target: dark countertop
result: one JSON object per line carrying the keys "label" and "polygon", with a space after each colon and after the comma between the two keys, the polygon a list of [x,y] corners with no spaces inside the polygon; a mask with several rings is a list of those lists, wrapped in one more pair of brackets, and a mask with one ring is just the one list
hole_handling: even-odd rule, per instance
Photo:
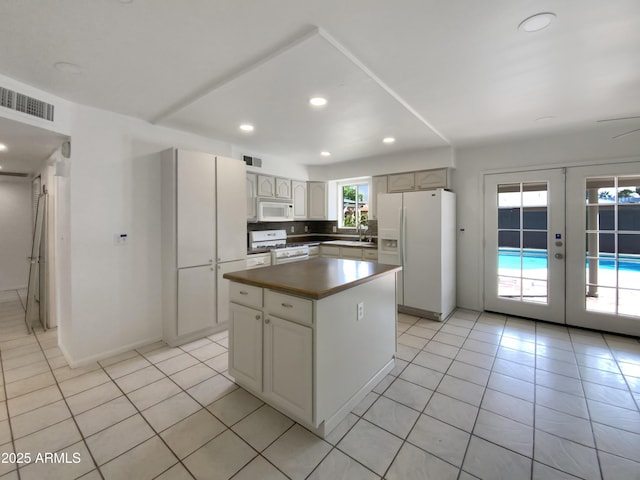
{"label": "dark countertop", "polygon": [[375,279],[381,276],[401,271],[401,267],[370,262],[354,260],[330,258],[316,258],[310,260],[277,265],[255,269],[224,273],[223,278],[237,282],[278,291],[311,299],[321,299]]}

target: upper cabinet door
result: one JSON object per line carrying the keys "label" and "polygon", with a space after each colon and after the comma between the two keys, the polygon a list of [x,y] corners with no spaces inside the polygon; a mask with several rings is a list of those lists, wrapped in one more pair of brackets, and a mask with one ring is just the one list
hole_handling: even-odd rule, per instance
{"label": "upper cabinet door", "polygon": [[248,221],[253,221],[257,220],[257,205],[256,201],[257,193],[257,175],[253,173],[247,173],[246,178],[246,192],[247,212],[246,217]]}
{"label": "upper cabinet door", "polygon": [[376,176],[372,177],[372,192],[369,201],[370,219],[377,219],[378,217],[377,211],[378,207],[378,200],[377,198],[378,194],[382,194],[387,193],[387,176],[386,175],[382,176]]}
{"label": "upper cabinet door", "polygon": [[275,178],[270,176],[258,175],[258,186],[257,192],[259,197],[275,197]]}
{"label": "upper cabinet door", "polygon": [[209,264],[213,262],[215,250],[216,172],[216,158],[212,155],[196,152],[177,150],[176,157],[177,219],[177,268],[189,267]]}
{"label": "upper cabinet door", "polygon": [[291,199],[292,197],[292,193],[291,189],[292,187],[292,183],[290,179],[276,178],[275,181],[276,188],[276,192],[275,196],[278,198]]}
{"label": "upper cabinet door", "polygon": [[437,169],[416,172],[415,175],[416,187],[419,189],[426,189],[447,188],[447,168]]}
{"label": "upper cabinet door", "polygon": [[405,191],[414,190],[415,186],[415,176],[413,172],[406,173],[398,174],[388,175],[388,192],[398,192]]}
{"label": "upper cabinet door", "polygon": [[217,262],[224,262],[246,258],[247,234],[246,218],[247,204],[247,198],[246,193],[242,187],[246,181],[246,167],[243,161],[224,157],[217,157],[217,202],[219,206],[217,213]]}
{"label": "upper cabinet door", "polygon": [[307,182],[299,181],[292,181],[292,195],[294,210],[294,219],[307,219]]}
{"label": "upper cabinet door", "polygon": [[308,182],[308,218],[316,220],[326,220],[328,216],[327,193],[327,183],[323,182]]}

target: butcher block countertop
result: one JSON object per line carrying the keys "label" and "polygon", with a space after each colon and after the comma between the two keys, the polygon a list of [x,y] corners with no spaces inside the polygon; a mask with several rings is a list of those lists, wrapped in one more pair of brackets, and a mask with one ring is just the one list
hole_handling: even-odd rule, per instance
{"label": "butcher block countertop", "polygon": [[356,260],[329,258],[317,258],[308,260],[248,270],[224,273],[223,278],[236,282],[269,289],[307,298],[318,300],[367,282],[384,275],[400,271],[402,267]]}

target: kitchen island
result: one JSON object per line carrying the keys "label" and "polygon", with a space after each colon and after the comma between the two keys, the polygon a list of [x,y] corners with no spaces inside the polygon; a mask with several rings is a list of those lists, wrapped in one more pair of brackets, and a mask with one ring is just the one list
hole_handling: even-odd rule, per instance
{"label": "kitchen island", "polygon": [[375,386],[393,367],[396,348],[396,326],[395,277],[400,267],[361,261],[331,258],[319,258],[310,260],[224,274],[224,278],[230,280],[230,303],[229,372],[238,384],[266,402],[324,438]]}

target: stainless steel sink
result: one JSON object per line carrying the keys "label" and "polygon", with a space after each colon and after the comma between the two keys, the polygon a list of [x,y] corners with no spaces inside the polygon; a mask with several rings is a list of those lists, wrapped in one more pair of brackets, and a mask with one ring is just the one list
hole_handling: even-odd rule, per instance
{"label": "stainless steel sink", "polygon": [[323,242],[323,244],[330,245],[342,246],[355,247],[365,247],[367,248],[376,247],[376,244],[373,242],[359,241],[337,240],[331,241]]}

